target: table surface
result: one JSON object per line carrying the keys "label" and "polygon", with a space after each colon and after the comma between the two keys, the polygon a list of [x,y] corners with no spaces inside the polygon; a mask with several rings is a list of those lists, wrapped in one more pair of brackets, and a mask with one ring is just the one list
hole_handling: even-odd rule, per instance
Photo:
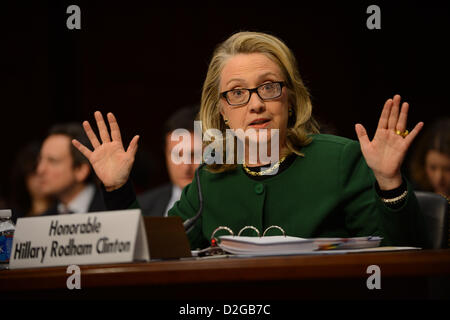
{"label": "table surface", "polygon": [[[221,292],[223,297],[248,297],[250,290],[260,297],[298,297],[305,295],[321,298],[326,292],[330,298],[338,295],[357,297],[367,294],[366,279],[372,274],[366,272],[369,265],[379,265],[383,282],[383,295],[402,298],[410,295],[415,290],[415,297],[428,296],[424,292],[426,284],[410,286],[419,279],[438,278],[450,279],[450,248],[441,250],[428,250],[318,255],[279,256],[246,258],[230,257],[192,259],[119,264],[80,266],[83,293],[104,296],[110,294],[116,298],[119,291],[121,295],[142,296],[172,297],[175,293],[179,300],[187,296],[193,298],[197,297],[202,298],[208,297],[207,292],[213,290]],[[71,275],[66,273],[66,267],[43,268],[8,270],[0,271],[0,288],[21,296],[25,293],[33,297],[52,292],[59,297],[67,290],[66,280]],[[276,291],[283,291],[283,295],[275,295]],[[393,285],[389,285],[390,280],[397,281]],[[345,289],[349,295],[345,295]]]}
{"label": "table surface", "polygon": [[[322,278],[344,278],[363,277],[367,275],[366,270],[369,265],[379,265],[384,277],[404,277],[450,275],[450,248],[441,250],[428,250],[385,252],[318,255],[278,256],[248,258],[228,257],[159,261],[153,261],[145,263],[135,263],[100,265],[90,265],[80,266],[86,287],[97,286],[172,284],[185,283],[214,282],[276,280],[294,280]],[[8,270],[0,271],[0,282],[3,288],[10,290],[53,288],[58,288],[66,284],[59,282],[61,278],[67,279],[66,267],[43,268]]]}

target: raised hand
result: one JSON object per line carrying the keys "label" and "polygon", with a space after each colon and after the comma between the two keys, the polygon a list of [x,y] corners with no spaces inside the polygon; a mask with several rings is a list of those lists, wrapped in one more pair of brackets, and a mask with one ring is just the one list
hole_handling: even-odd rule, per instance
{"label": "raised hand", "polygon": [[400,133],[404,133],[406,129],[407,119],[409,106],[408,103],[403,103],[400,112],[400,103],[401,97],[396,94],[393,99],[388,99],[385,104],[379,120],[377,129],[374,138],[370,141],[365,128],[360,124],[356,124],[355,128],[361,147],[362,153],[368,165],[373,171],[379,185],[382,190],[389,190],[394,189],[400,186],[402,182],[401,171],[401,166],[408,149],[414,139],[423,127],[423,122],[419,122],[410,133],[402,136]]}
{"label": "raised hand", "polygon": [[134,136],[129,145],[126,151],[124,149],[118,124],[113,114],[108,112],[107,116],[111,132],[111,138],[109,134],[101,112],[97,111],[94,114],[102,143],[100,143],[96,135],[93,131],[88,121],[83,122],[84,129],[94,149],[92,151],[75,139],[72,142],[75,147],[89,160],[94,170],[98,177],[103,183],[107,191],[111,191],[119,188],[125,184],[129,177],[134,160],[138,145],[137,144],[139,136]]}

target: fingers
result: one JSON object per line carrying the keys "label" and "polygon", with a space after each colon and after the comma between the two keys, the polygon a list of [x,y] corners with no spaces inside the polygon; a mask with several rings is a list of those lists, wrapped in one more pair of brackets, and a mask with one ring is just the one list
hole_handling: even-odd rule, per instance
{"label": "fingers", "polygon": [[355,126],[355,130],[359,141],[361,145],[361,146],[366,145],[370,143],[369,137],[368,137],[366,129],[360,124],[356,124]]}
{"label": "fingers", "polygon": [[119,127],[117,121],[115,117],[112,113],[108,113],[107,116],[109,124],[111,131],[111,137],[113,141],[116,141],[122,143],[121,135]]}
{"label": "fingers", "polygon": [[382,113],[379,120],[378,124],[378,128],[383,129],[387,129],[388,127],[388,120],[390,115],[393,102],[393,100],[392,99],[388,99],[385,104],[383,108]]}
{"label": "fingers", "polygon": [[402,132],[403,132],[406,130],[407,124],[407,120],[409,105],[408,103],[403,103],[398,121],[394,130],[398,130]]}
{"label": "fingers", "polygon": [[72,143],[89,161],[90,159],[90,155],[93,153],[89,149],[78,141],[79,140],[74,139],[73,138]]}
{"label": "fingers", "polygon": [[139,136],[137,135],[135,136],[134,136],[128,147],[126,152],[128,153],[130,152],[133,157],[134,157],[136,153],[138,148],[138,144]]}
{"label": "fingers", "polygon": [[394,130],[396,129],[398,118],[399,110],[399,106],[401,98],[400,95],[395,95],[393,99],[392,107],[390,113],[388,123],[388,128]]}
{"label": "fingers", "polygon": [[419,122],[409,134],[405,137],[405,141],[407,142],[407,146],[409,147],[415,138],[421,130],[423,128],[424,124],[423,122]]}
{"label": "fingers", "polygon": [[83,127],[87,136],[91,143],[94,149],[98,148],[100,145],[100,144],[95,133],[93,131],[88,121],[84,121],[83,123]]}
{"label": "fingers", "polygon": [[400,130],[402,132],[406,130],[408,112],[409,108],[409,104],[405,102],[402,105],[400,111],[400,106],[401,96],[397,94],[393,99],[388,99],[385,104],[378,124],[378,128],[385,129],[390,129],[395,131]]}
{"label": "fingers", "polygon": [[110,137],[107,128],[102,115],[101,112],[97,111],[94,114],[96,120],[100,135],[101,139],[103,143],[112,141],[110,139]]}

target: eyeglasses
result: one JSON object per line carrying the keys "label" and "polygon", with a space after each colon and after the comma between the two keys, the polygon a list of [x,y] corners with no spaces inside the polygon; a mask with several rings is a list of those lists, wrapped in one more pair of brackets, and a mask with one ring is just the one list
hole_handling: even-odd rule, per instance
{"label": "eyeglasses", "polygon": [[280,97],[282,93],[282,89],[285,84],[281,81],[277,82],[265,83],[255,88],[251,89],[240,88],[227,91],[221,93],[222,97],[224,97],[229,105],[233,107],[243,106],[248,103],[251,97],[252,93],[256,92],[259,97],[264,101],[271,100]]}

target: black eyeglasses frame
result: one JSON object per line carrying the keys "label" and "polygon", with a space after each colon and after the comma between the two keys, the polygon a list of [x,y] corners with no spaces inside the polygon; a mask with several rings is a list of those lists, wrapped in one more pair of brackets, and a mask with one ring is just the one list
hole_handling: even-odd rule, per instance
{"label": "black eyeglasses frame", "polygon": [[[264,83],[254,88],[250,89],[245,88],[233,89],[225,91],[219,94],[227,101],[227,102],[229,106],[236,107],[247,105],[250,100],[253,93],[256,93],[261,100],[265,101],[269,101],[278,98],[282,95],[282,88],[286,86],[284,81],[272,81],[274,82]],[[258,91],[259,88],[268,84],[279,84],[280,86],[280,93],[278,96],[267,99],[262,98],[260,95]],[[249,91],[249,95],[248,100],[244,103],[235,104],[231,104],[228,99],[227,96],[228,93],[235,90],[245,90]]]}

